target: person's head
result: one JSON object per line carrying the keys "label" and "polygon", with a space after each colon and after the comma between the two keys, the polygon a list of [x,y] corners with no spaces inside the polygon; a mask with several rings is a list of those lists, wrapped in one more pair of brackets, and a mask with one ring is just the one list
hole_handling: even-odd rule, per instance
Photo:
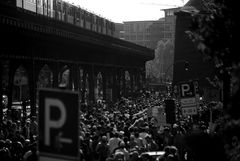
{"label": "person's head", "polygon": [[151,135],[147,135],[145,138],[147,142],[150,142],[152,140],[152,136]]}
{"label": "person's head", "polygon": [[166,155],[170,154],[170,146],[165,146],[164,149],[163,149]]}
{"label": "person's head", "polygon": [[16,130],[17,126],[18,125],[14,122],[13,124],[12,122],[12,129]]}
{"label": "person's head", "polygon": [[129,155],[131,161],[135,161],[139,160],[139,153],[136,151],[134,151],[130,153],[130,157]]}
{"label": "person's head", "polygon": [[101,136],[103,137],[101,139],[102,143],[107,143],[107,136],[103,135],[105,136]]}
{"label": "person's head", "polygon": [[142,161],[150,161],[151,160],[151,156],[148,154],[145,153],[141,154],[141,157]]}
{"label": "person's head", "polygon": [[85,140],[89,140],[91,135],[89,134],[91,133],[87,132],[85,134]]}
{"label": "person's head", "polygon": [[31,144],[30,149],[33,153],[36,153],[37,151],[37,142],[35,142]]}
{"label": "person's head", "polygon": [[134,135],[135,138],[139,138],[139,132],[135,132]]}
{"label": "person's head", "polygon": [[117,161],[124,161],[124,153],[122,152],[116,152],[114,155],[114,160]]}
{"label": "person's head", "polygon": [[134,141],[134,135],[130,135],[130,141]]}
{"label": "person's head", "polygon": [[4,146],[5,148],[5,141],[4,140],[0,140],[0,148],[1,150]]}
{"label": "person's head", "polygon": [[6,139],[5,144],[6,147],[9,148],[12,146],[12,141],[10,139]]}
{"label": "person's head", "polygon": [[118,133],[121,138],[124,136],[124,131],[119,131],[119,133]]}
{"label": "person's head", "polygon": [[167,134],[171,133],[170,132],[170,129],[167,127],[164,128],[164,133]]}
{"label": "person's head", "polygon": [[6,148],[2,148],[1,150],[0,148],[0,152],[1,160],[11,160],[11,157],[8,149]]}
{"label": "person's head", "polygon": [[16,122],[18,127],[21,126],[21,121],[20,120],[16,120],[18,121]]}
{"label": "person's head", "polygon": [[109,157],[105,160],[108,161],[114,161],[114,158],[113,157]]}
{"label": "person's head", "polygon": [[32,120],[35,121],[37,120],[37,117],[36,116],[32,116]]}
{"label": "person's head", "polygon": [[26,126],[30,126],[30,121],[26,121]]}
{"label": "person's head", "polygon": [[7,126],[10,127],[12,126],[12,121],[11,120],[7,120]]}
{"label": "person's head", "polygon": [[176,147],[174,146],[170,146],[169,152],[171,152],[169,153],[175,155],[173,156],[177,155],[177,151],[178,151]]}
{"label": "person's head", "polygon": [[17,153],[21,153],[23,150],[23,146],[21,142],[18,141],[14,143],[13,146],[15,149]]}
{"label": "person's head", "polygon": [[25,146],[31,145],[29,144],[31,143],[29,139],[25,139],[25,143],[24,141]]}
{"label": "person's head", "polygon": [[123,141],[122,140],[119,144],[120,149],[121,148],[124,148],[125,146],[125,142]]}

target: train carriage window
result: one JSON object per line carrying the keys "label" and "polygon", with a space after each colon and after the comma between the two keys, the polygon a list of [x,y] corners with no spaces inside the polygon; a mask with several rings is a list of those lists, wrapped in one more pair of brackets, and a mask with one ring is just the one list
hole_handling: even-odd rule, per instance
{"label": "train carriage window", "polygon": [[63,11],[61,12],[66,13],[67,9],[66,3],[64,1],[63,4]]}
{"label": "train carriage window", "polygon": [[71,17],[72,16],[74,15],[73,12],[73,6],[69,6],[68,13]]}
{"label": "train carriage window", "polygon": [[77,8],[76,11],[76,21],[79,22],[80,20],[80,12],[81,12],[80,8]]}
{"label": "train carriage window", "polygon": [[81,10],[80,19],[84,19],[85,11],[83,10]]}

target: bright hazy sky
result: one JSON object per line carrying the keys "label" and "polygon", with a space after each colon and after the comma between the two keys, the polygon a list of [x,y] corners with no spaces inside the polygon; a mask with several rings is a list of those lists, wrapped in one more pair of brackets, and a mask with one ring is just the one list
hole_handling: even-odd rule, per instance
{"label": "bright hazy sky", "polygon": [[86,9],[92,12],[108,19],[114,22],[116,22],[120,23],[124,21],[131,21],[152,20],[156,20],[162,17],[164,17],[164,13],[161,9],[173,8],[182,6],[189,0],[63,0],[72,3]]}

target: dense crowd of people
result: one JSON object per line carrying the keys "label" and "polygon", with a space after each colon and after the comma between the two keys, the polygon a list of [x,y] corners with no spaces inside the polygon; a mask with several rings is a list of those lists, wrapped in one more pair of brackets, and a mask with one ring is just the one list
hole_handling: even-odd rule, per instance
{"label": "dense crowd of people", "polygon": [[[197,148],[216,148],[214,140],[210,139],[209,135],[209,125],[198,116],[194,123],[193,117],[186,117],[183,119],[179,120],[174,124],[159,127],[153,120],[152,116],[148,111],[149,108],[163,104],[163,98],[155,95],[144,95],[139,98],[134,100],[123,98],[119,101],[115,103],[106,103],[101,101],[94,105],[89,106],[83,105],[81,107],[79,126],[80,135],[79,136],[79,160],[84,161],[103,161],[107,160],[122,161],[135,161],[139,160],[143,161],[147,160],[170,161],[177,161],[194,160],[194,154],[192,149]],[[24,120],[13,120],[9,118],[5,118],[0,129],[0,156],[1,160],[12,161],[35,161],[38,157],[38,149],[37,145],[38,139],[38,125],[35,118]],[[152,151],[162,151],[164,155],[152,156],[148,153]],[[203,146],[196,147],[195,142],[196,140],[203,144]],[[209,142],[214,141],[214,147],[204,143]],[[201,133],[200,137],[194,139],[194,134]],[[214,137],[216,142],[218,142],[217,137]],[[211,149],[211,154],[214,154],[213,149]],[[224,147],[219,144],[217,147]],[[218,158],[223,156],[218,154]]]}
{"label": "dense crowd of people", "polygon": [[36,161],[38,157],[37,151],[38,131],[37,133],[38,127],[37,120],[33,118],[32,120],[29,119],[24,122],[23,122],[19,120],[14,120],[7,118],[6,117],[1,125],[0,132],[0,157],[2,161]]}

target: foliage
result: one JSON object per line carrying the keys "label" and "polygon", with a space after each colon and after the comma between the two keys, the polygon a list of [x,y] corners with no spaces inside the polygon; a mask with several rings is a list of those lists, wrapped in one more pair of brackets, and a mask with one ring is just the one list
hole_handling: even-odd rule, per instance
{"label": "foliage", "polygon": [[[231,91],[232,95],[236,94],[239,89],[239,79],[240,55],[236,52],[236,48],[237,24],[237,6],[236,1],[232,0],[202,0],[204,6],[202,10],[193,14],[192,23],[189,31],[187,32],[192,40],[195,42],[200,52],[215,62],[216,75],[218,83],[219,84],[223,83],[223,86],[229,83],[229,91]],[[226,76],[230,75],[232,80],[230,81],[226,81]]]}
{"label": "foliage", "polygon": [[155,56],[154,60],[149,61],[146,63],[147,77],[151,82],[163,82],[165,78],[166,75],[163,74],[166,74],[171,75],[171,71],[169,70],[167,74],[166,72],[167,67],[173,63],[173,46],[172,42],[168,41],[167,42],[159,41],[155,50]]}
{"label": "foliage", "polygon": [[199,50],[204,54],[208,56],[214,60],[216,67],[221,73],[225,70],[232,70],[232,68],[239,64],[240,59],[240,55],[236,53],[236,48],[235,44],[237,27],[237,6],[236,1],[232,0],[210,0],[207,2],[205,1],[203,10],[193,16],[193,19],[189,34],[192,40],[196,42]]}
{"label": "foliage", "polygon": [[[203,10],[193,14],[192,23],[189,31],[187,32],[201,53],[209,58],[209,59],[214,61],[215,65],[216,72],[215,79],[217,80],[218,84],[222,84],[223,89],[229,86],[230,94],[231,98],[227,103],[227,114],[228,122],[234,122],[234,120],[239,120],[235,124],[230,126],[225,122],[222,123],[222,126],[229,127],[224,130],[225,150],[229,160],[236,161],[234,160],[239,160],[239,144],[240,146],[239,137],[240,139],[239,133],[233,134],[233,131],[229,129],[234,129],[234,132],[239,131],[240,123],[240,111],[239,107],[240,103],[240,92],[239,88],[240,82],[239,80],[240,76],[240,56],[237,52],[237,23],[238,8],[237,1],[233,0],[201,0],[204,5]],[[237,138],[236,145],[232,145],[233,138]],[[226,76],[230,75],[230,81],[226,81]],[[237,126],[239,128],[235,130]],[[231,134],[233,135],[226,135]]]}

